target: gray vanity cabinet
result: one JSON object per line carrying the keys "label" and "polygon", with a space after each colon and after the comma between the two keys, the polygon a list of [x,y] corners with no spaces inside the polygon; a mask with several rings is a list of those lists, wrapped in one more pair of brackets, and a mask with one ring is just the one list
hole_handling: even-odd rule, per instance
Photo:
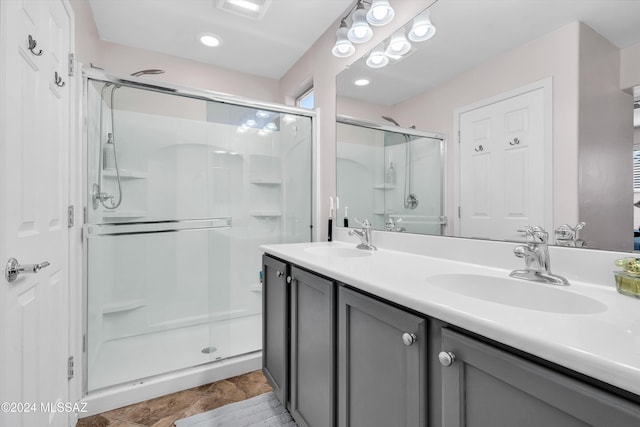
{"label": "gray vanity cabinet", "polygon": [[268,256],[263,256],[263,344],[263,356],[262,361],[264,374],[281,402],[286,405],[288,397],[289,371],[289,319],[288,314],[289,298],[287,278],[290,278],[287,264]]}
{"label": "gray vanity cabinet", "polygon": [[442,351],[439,358],[442,365],[442,427],[486,427],[507,426],[530,427],[557,427],[590,426],[613,427],[640,426],[640,409],[637,405],[587,384],[477,340],[448,329],[442,329]]}
{"label": "gray vanity cabinet", "polygon": [[387,427],[391,426],[414,427],[426,425],[427,409],[426,385],[427,381],[427,323],[425,319],[393,306],[340,286],[338,295],[338,427]]}
{"label": "gray vanity cabinet", "polygon": [[290,403],[289,410],[300,427],[329,427],[335,424],[335,282],[293,266],[291,270],[291,323]]}

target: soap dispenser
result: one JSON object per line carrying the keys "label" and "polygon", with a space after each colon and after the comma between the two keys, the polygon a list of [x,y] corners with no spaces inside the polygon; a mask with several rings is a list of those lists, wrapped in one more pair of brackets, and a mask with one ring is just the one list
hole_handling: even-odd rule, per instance
{"label": "soap dispenser", "polygon": [[115,169],[115,149],[113,141],[113,134],[109,132],[107,141],[103,148],[103,170],[111,170]]}
{"label": "soap dispenser", "polygon": [[386,172],[385,177],[385,184],[391,185],[395,185],[396,183],[396,172],[394,167],[393,162],[390,162],[389,167]]}

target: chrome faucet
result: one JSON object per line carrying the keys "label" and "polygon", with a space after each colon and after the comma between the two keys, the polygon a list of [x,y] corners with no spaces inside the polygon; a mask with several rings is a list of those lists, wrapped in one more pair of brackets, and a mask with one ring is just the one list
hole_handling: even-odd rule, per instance
{"label": "chrome faucet", "polygon": [[556,228],[555,231],[556,244],[560,246],[577,247],[586,247],[586,242],[582,239],[578,239],[578,232],[585,227],[586,223],[584,222],[580,222],[574,227],[569,226],[568,224],[564,224]]}
{"label": "chrome faucet", "polygon": [[378,249],[372,244],[371,233],[371,226],[370,222],[366,219],[362,221],[354,217],[355,222],[359,224],[362,228],[361,230],[353,229],[348,232],[350,236],[355,234],[359,237],[361,241],[356,247],[359,249],[370,250],[374,251]]}
{"label": "chrome faucet", "polygon": [[524,258],[526,268],[523,270],[515,270],[510,273],[511,277],[540,282],[565,286],[570,284],[564,277],[551,273],[550,268],[550,258],[548,248],[548,233],[542,228],[538,226],[531,227],[527,226],[524,230],[518,230],[525,232],[527,237],[527,244],[518,246],[514,250],[514,254],[520,258]]}

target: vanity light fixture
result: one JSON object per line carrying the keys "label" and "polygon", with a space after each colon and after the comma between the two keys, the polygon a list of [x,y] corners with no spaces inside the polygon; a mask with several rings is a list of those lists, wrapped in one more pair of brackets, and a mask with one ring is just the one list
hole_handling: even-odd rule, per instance
{"label": "vanity light fixture", "polygon": [[416,17],[413,22],[411,30],[409,31],[408,38],[412,41],[417,42],[424,41],[430,39],[434,35],[436,31],[436,27],[432,23],[430,19],[430,10],[425,10]]}
{"label": "vanity light fixture", "polygon": [[352,15],[352,24],[347,33],[347,36],[350,41],[354,43],[364,43],[370,40],[373,36],[373,32],[366,19],[367,13],[361,0],[358,0],[356,8]]}
{"label": "vanity light fixture", "polygon": [[408,53],[411,49],[411,45],[405,36],[404,28],[399,28],[391,37],[388,45],[386,51],[386,55],[393,59],[397,59],[402,56]]}
{"label": "vanity light fixture", "polygon": [[370,84],[370,80],[369,80],[365,78],[361,78],[354,81],[354,85],[359,86],[366,86]]}
{"label": "vanity light fixture", "polygon": [[277,130],[277,126],[274,122],[270,122],[265,125],[265,129],[272,131],[273,131]]}
{"label": "vanity light fixture", "polygon": [[[384,25],[390,22],[394,18],[395,13],[388,0],[371,0],[369,1],[357,0],[355,4],[341,20],[340,26],[336,32],[336,42],[332,49],[333,55],[337,57],[348,57],[355,53],[355,48],[352,43],[364,43],[370,40],[373,35],[373,31],[369,24],[376,26]],[[365,8],[365,4],[372,4],[368,12]],[[346,22],[348,18],[351,18],[351,26],[349,27]]]}
{"label": "vanity light fixture", "polygon": [[355,48],[351,42],[347,37],[348,28],[344,19],[341,22],[340,26],[336,32],[336,42],[332,50],[333,55],[337,57],[349,57],[355,53]]}
{"label": "vanity light fixture", "polygon": [[370,8],[366,16],[368,22],[372,25],[377,26],[381,26],[390,23],[393,18],[395,14],[394,10],[390,5],[388,0],[373,0]]}
{"label": "vanity light fixture", "polygon": [[220,37],[214,34],[210,33],[202,33],[199,37],[200,42],[204,45],[208,47],[215,47],[220,46],[222,42]]}
{"label": "vanity light fixture", "polygon": [[389,57],[385,53],[383,46],[379,45],[371,51],[367,58],[366,63],[370,68],[381,68],[385,66],[389,63]]}
{"label": "vanity light fixture", "polygon": [[250,119],[245,122],[245,126],[255,128],[257,126],[257,122],[255,120],[251,119]]}

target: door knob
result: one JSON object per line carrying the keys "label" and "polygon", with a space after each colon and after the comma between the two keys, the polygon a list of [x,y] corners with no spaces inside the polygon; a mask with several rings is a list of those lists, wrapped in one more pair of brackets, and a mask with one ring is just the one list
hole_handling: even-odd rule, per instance
{"label": "door knob", "polygon": [[440,362],[443,366],[448,367],[452,365],[455,360],[455,356],[452,352],[441,351],[438,356],[438,358]]}
{"label": "door knob", "polygon": [[417,341],[417,337],[415,334],[409,333],[403,333],[402,338],[403,343],[407,346],[411,346],[412,345]]}
{"label": "door knob", "polygon": [[10,258],[6,265],[5,274],[6,280],[11,283],[17,278],[19,274],[24,273],[36,273],[40,270],[50,265],[50,263],[46,261],[39,264],[34,264],[20,265],[18,261],[14,258]]}

